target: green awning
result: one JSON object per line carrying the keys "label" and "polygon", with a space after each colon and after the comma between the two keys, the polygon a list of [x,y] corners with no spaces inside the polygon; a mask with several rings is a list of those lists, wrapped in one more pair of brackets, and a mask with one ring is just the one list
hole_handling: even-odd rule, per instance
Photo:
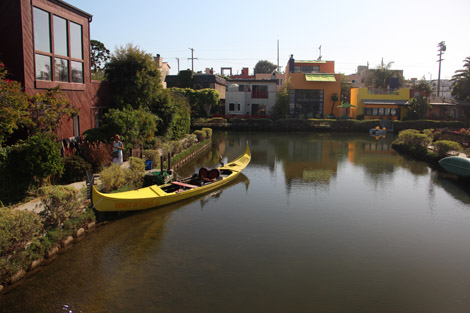
{"label": "green awning", "polygon": [[336,80],[334,76],[334,74],[305,74],[306,81],[325,82],[336,82]]}
{"label": "green awning", "polygon": [[340,105],[336,107],[341,108],[352,108],[356,107],[356,106],[349,103],[343,103]]}
{"label": "green awning", "polygon": [[320,64],[325,64],[328,62],[324,61],[310,60],[295,60],[295,63],[305,63]]}

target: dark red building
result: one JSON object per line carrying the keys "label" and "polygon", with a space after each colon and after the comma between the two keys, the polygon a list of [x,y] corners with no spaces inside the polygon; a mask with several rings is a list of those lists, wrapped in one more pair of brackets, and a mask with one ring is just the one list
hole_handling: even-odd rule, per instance
{"label": "dark red building", "polygon": [[8,0],[0,2],[0,61],[4,63],[10,75],[10,79],[21,82],[26,92],[32,94],[43,91],[47,88],[59,86],[75,107],[81,111],[72,120],[64,121],[61,129],[57,129],[57,136],[61,139],[81,135],[85,130],[95,127],[101,110],[107,108],[106,93],[101,82],[91,80],[90,65],[90,24],[93,16],[61,0]]}

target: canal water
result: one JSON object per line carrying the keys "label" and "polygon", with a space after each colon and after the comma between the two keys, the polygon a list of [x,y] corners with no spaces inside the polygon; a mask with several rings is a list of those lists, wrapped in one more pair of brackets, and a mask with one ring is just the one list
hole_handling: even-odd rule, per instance
{"label": "canal water", "polygon": [[402,157],[392,150],[390,137],[376,139],[367,135],[338,134],[215,132],[211,151],[177,172],[184,178],[203,165],[216,166],[220,155],[225,162],[241,154],[248,142],[252,152],[252,161],[237,180],[217,192],[176,204],[126,215],[97,229],[36,274],[24,279],[19,286],[0,296],[0,312],[335,312],[470,312],[470,198],[467,184],[418,162]]}

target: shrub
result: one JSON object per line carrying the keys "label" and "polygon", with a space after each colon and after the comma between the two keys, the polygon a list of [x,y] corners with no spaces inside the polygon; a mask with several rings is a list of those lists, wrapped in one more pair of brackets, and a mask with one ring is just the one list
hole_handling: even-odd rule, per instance
{"label": "shrub", "polygon": [[127,183],[128,186],[134,188],[138,188],[142,187],[143,179],[143,178],[145,174],[145,164],[144,160],[139,158],[131,157],[129,160],[129,168],[125,170],[125,174]]}
{"label": "shrub", "polygon": [[445,157],[449,151],[460,151],[462,150],[462,146],[458,143],[453,141],[445,140],[435,141],[434,145],[436,149],[436,153],[437,153],[439,157]]}
{"label": "shrub", "polygon": [[109,167],[108,167],[101,171],[99,175],[101,183],[101,188],[103,192],[110,192],[114,190],[117,190],[125,186],[126,182],[126,177],[124,169],[118,164],[113,164]]}
{"label": "shrub", "polygon": [[27,243],[39,237],[43,228],[40,218],[38,215],[32,212],[20,210],[16,210],[9,208],[2,208],[0,211],[0,257],[18,252],[24,249]]}
{"label": "shrub", "polygon": [[195,132],[194,130],[194,133],[197,137],[198,141],[200,142],[204,140],[205,140],[207,135],[205,131],[200,130],[196,130]]}
{"label": "shrub", "polygon": [[178,140],[179,141],[172,141],[168,144],[170,144],[172,154],[176,154],[181,152],[183,149],[183,144],[182,142]]}
{"label": "shrub", "polygon": [[46,187],[39,188],[39,195],[41,199],[41,205],[45,209],[39,214],[44,220],[45,228],[48,229],[55,227],[62,226],[64,222],[70,218],[75,218],[80,213],[80,200],[78,196],[78,191],[74,187],[62,186],[50,186]]}
{"label": "shrub", "polygon": [[73,157],[68,157],[64,159],[64,173],[62,174],[61,181],[64,184],[68,184],[79,181],[82,181],[86,179],[86,170],[91,169],[91,165],[86,162],[82,157],[76,156],[71,156]]}
{"label": "shrub", "polygon": [[112,157],[111,153],[112,149],[110,144],[107,144],[103,142],[94,142],[96,143],[88,142],[83,143],[83,152],[84,158],[87,162],[91,164],[93,171],[98,171],[102,168],[111,164],[112,162]]}
{"label": "shrub", "polygon": [[201,128],[203,129],[201,130],[206,132],[206,138],[211,138],[212,136],[212,129],[210,128]]}
{"label": "shrub", "polygon": [[398,135],[398,140],[399,140],[407,144],[411,144],[412,138],[413,135],[418,134],[419,134],[419,131],[414,129],[409,129],[401,131]]}
{"label": "shrub", "polygon": [[158,168],[160,163],[160,151],[158,150],[144,150],[143,152],[143,156],[145,160],[151,160],[154,168]]}
{"label": "shrub", "polygon": [[420,148],[427,149],[427,148],[432,141],[432,139],[428,136],[424,134],[413,134],[411,138],[411,145],[417,148]]}
{"label": "shrub", "polygon": [[24,143],[24,166],[31,172],[34,177],[40,181],[50,177],[53,175],[60,175],[64,169],[60,152],[60,148],[53,135],[49,134],[40,134],[29,137]]}

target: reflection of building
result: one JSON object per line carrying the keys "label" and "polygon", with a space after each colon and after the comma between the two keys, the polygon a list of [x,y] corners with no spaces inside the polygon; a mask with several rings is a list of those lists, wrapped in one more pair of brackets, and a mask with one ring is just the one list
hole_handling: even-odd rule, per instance
{"label": "reflection of building", "polygon": [[292,140],[287,145],[288,159],[283,161],[284,172],[286,180],[289,184],[293,180],[299,179],[303,181],[328,183],[330,179],[337,171],[338,157],[337,153],[340,147],[340,142],[336,142],[328,140],[318,141],[310,141]]}
{"label": "reflection of building", "polygon": [[339,97],[341,93],[341,74],[335,74],[334,69],[334,61],[321,61],[303,60],[305,61],[295,60],[292,54],[286,68],[286,76],[285,81],[289,83],[290,89],[289,115],[297,116],[302,115],[313,117],[320,117],[332,114],[339,115],[340,111],[336,106],[340,104],[339,100],[333,101],[332,98],[335,93]]}
{"label": "reflection of building", "polygon": [[406,110],[403,110],[410,97],[410,89],[406,88],[402,88],[397,91],[392,91],[385,93],[373,93],[367,88],[351,88],[351,104],[357,106],[351,109],[352,116],[356,119],[358,115],[363,115],[365,119],[392,119],[394,120],[401,119],[405,116]]}
{"label": "reflection of building", "polygon": [[244,80],[239,79],[235,80],[229,80],[226,95],[226,100],[225,113],[229,115],[231,114],[244,115],[269,115],[276,102],[276,80],[254,80],[250,79]]}
{"label": "reflection of building", "polygon": [[[0,2],[0,31],[3,44],[0,50],[1,61],[5,64],[11,79],[18,81],[23,85],[26,92],[32,94],[41,92],[48,88],[60,87],[74,107],[79,109],[80,113],[71,120],[64,120],[58,134],[61,139],[73,136],[78,136],[86,130],[95,127],[95,118],[107,107],[107,103],[103,96],[104,83],[91,80],[90,71],[90,23],[92,19],[92,15],[62,1],[52,0],[9,0]],[[97,96],[100,88],[100,97]]]}

